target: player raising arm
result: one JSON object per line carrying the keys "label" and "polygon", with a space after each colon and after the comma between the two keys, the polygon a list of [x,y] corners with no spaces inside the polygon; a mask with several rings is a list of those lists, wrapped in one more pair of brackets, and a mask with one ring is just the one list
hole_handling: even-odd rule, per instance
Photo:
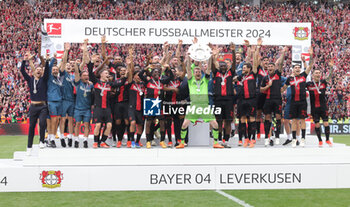
{"label": "player raising arm", "polygon": [[313,51],[311,47],[309,48],[310,58],[309,65],[304,72],[301,72],[301,66],[298,64],[293,66],[293,72],[294,76],[289,77],[286,82],[282,89],[282,93],[288,86],[291,86],[292,95],[292,99],[290,107],[290,112],[292,120],[292,134],[293,138],[292,143],[292,147],[296,147],[296,137],[297,129],[299,132],[299,124],[301,120],[301,127],[302,137],[301,141],[300,146],[305,147],[305,140],[306,128],[305,119],[307,115],[306,91],[306,80],[307,76],[310,72],[313,65]]}
{"label": "player raising arm", "polygon": [[307,82],[307,88],[310,94],[311,110],[312,117],[315,124],[315,129],[319,142],[319,147],[322,147],[323,143],[321,138],[320,119],[322,117],[324,128],[325,128],[326,142],[331,148],[333,143],[329,140],[330,130],[328,119],[328,110],[326,93],[327,87],[327,83],[332,76],[334,64],[334,62],[332,59],[328,64],[330,68],[329,73],[325,80],[321,78],[322,71],[318,68],[314,69],[312,75],[312,81]]}
{"label": "player raising arm", "polygon": [[[187,56],[187,73],[189,93],[191,101],[191,105],[187,107],[203,108],[208,107],[209,103],[208,92],[208,85],[210,77],[211,65],[212,65],[213,57],[219,51],[213,51],[213,54],[209,60],[208,67],[206,71],[204,76],[202,77],[201,69],[199,66],[195,66],[193,70],[193,76],[191,69],[191,61],[189,56]],[[213,133],[214,141],[213,148],[225,148],[218,143],[218,125],[213,114],[204,115],[196,114],[186,114],[186,116],[182,126],[181,133],[181,143],[175,148],[179,149],[185,147],[185,138],[187,133],[187,129],[190,123],[194,123],[201,118],[205,122],[209,122],[210,126],[213,127]]]}

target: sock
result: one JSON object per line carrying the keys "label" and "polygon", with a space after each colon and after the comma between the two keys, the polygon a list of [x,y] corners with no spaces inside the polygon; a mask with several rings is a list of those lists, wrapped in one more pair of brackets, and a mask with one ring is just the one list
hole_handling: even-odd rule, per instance
{"label": "sock", "polygon": [[219,129],[214,129],[213,127],[213,132],[214,144],[217,144],[218,138],[218,133],[219,135],[218,130]]}
{"label": "sock", "polygon": [[264,123],[265,138],[266,139],[268,139],[268,135],[270,130],[271,122],[269,120],[265,120]]}
{"label": "sock", "polygon": [[242,141],[242,135],[243,137],[242,129],[243,127],[241,122],[239,122],[238,127],[238,128],[239,141]]}
{"label": "sock", "polygon": [[277,120],[276,125],[276,138],[280,138],[280,134],[281,124],[281,120]]}
{"label": "sock", "polygon": [[127,141],[133,141],[131,140],[130,127],[129,126],[126,126],[127,130]]}
{"label": "sock", "polygon": [[189,133],[188,132],[189,130],[187,126],[187,130],[185,131],[187,131],[185,139],[185,143],[188,143],[188,135]]}
{"label": "sock", "polygon": [[252,128],[251,122],[248,122],[248,139],[249,139],[253,138],[251,137],[252,133],[252,131],[251,126]]}
{"label": "sock", "polygon": [[302,138],[305,139],[306,129],[302,129],[301,132],[302,130]]}
{"label": "sock", "polygon": [[222,141],[222,132],[219,132],[218,135],[218,140],[221,141]]}
{"label": "sock", "polygon": [[246,140],[248,138],[247,133],[247,128],[246,123],[242,123],[241,126],[242,136],[243,138],[243,135]]}
{"label": "sock", "polygon": [[297,138],[300,142],[301,137],[299,136],[301,135],[297,136]]}
{"label": "sock", "polygon": [[256,133],[259,134],[260,134],[260,128],[261,122],[259,121],[257,121],[255,122],[256,126]]}
{"label": "sock", "polygon": [[73,136],[73,134],[68,134],[68,138],[71,139]]}
{"label": "sock", "polygon": [[107,140],[108,136],[104,134],[103,133],[101,140],[101,142],[105,142]]}
{"label": "sock", "polygon": [[154,123],[151,123],[150,130],[150,134],[153,134],[151,137],[152,141],[153,140],[154,132],[156,130],[156,126],[155,128]]}
{"label": "sock", "polygon": [[224,141],[227,142],[228,142],[230,138],[230,134],[225,134],[224,137]]}
{"label": "sock", "polygon": [[84,137],[83,140],[86,141],[88,140],[88,137]]}
{"label": "sock", "polygon": [[185,143],[185,139],[187,132],[187,128],[185,129],[182,128],[181,131],[181,143],[185,144],[183,143]]}
{"label": "sock", "polygon": [[156,130],[156,128],[153,123],[152,123],[150,127],[150,134],[149,132],[150,136],[150,141],[154,140],[154,133]]}
{"label": "sock", "polygon": [[248,138],[254,140],[255,140],[256,124],[258,122],[248,122]]}
{"label": "sock", "polygon": [[95,143],[99,143],[99,135],[94,135],[94,141]]}
{"label": "sock", "polygon": [[130,136],[130,141],[135,141],[134,138],[134,136],[135,132],[129,132],[128,135],[129,138]]}
{"label": "sock", "polygon": [[296,131],[292,131],[293,140],[294,139],[298,138],[296,136]]}
{"label": "sock", "polygon": [[136,142],[139,143],[141,138],[141,134],[137,134],[137,137]]}
{"label": "sock", "polygon": [[161,140],[159,141],[164,141],[165,139],[165,131],[162,131],[160,132],[161,136]]}
{"label": "sock", "polygon": [[174,121],[174,125],[175,139],[176,143],[179,138],[180,140],[181,134],[180,136],[181,132],[181,127],[180,123],[181,125],[181,120],[179,119],[175,119]]}
{"label": "sock", "polygon": [[287,134],[287,139],[289,140],[293,139],[292,138],[291,134]]}
{"label": "sock", "polygon": [[121,123],[120,125],[117,125],[117,133],[118,141],[122,141],[124,135],[125,129],[124,124],[123,127]]}
{"label": "sock", "polygon": [[[252,126],[251,127],[252,132],[251,132],[253,135],[252,139],[255,140],[255,136],[257,129],[257,127],[256,122],[251,122]],[[260,125],[260,122],[259,123]]]}
{"label": "sock", "polygon": [[315,128],[315,131],[319,142],[323,141],[322,140],[321,137],[321,133],[320,128]]}
{"label": "sock", "polygon": [[326,126],[325,129],[326,141],[329,141],[330,131],[330,126]]}
{"label": "sock", "polygon": [[62,133],[60,133],[60,139],[64,139],[64,134]]}
{"label": "sock", "polygon": [[[172,120],[171,118],[166,120],[165,133],[168,137],[169,142],[173,141],[172,140],[171,136],[172,134],[171,126],[172,124]],[[175,125],[175,120],[174,123]]]}
{"label": "sock", "polygon": [[77,142],[79,141],[79,137],[77,135],[75,138],[74,136],[74,141],[78,141]]}
{"label": "sock", "polygon": [[147,142],[150,142],[151,141],[150,134],[146,134],[146,138]]}

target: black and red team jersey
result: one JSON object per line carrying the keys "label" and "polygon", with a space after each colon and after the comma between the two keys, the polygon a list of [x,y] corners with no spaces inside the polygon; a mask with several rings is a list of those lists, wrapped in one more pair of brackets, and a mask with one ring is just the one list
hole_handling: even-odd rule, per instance
{"label": "black and red team jersey", "polygon": [[[166,91],[165,94],[165,101],[169,102],[173,102],[171,103],[176,104],[176,102],[181,101],[181,99],[180,95],[175,92],[171,91]],[[182,81],[179,77],[173,80],[170,80],[168,84],[166,84],[166,87],[169,88],[179,88],[181,84]]]}
{"label": "black and red team jersey", "polygon": [[124,82],[116,83],[118,82],[103,82],[100,80],[98,80],[94,74],[93,69],[93,64],[90,62],[89,61],[88,68],[90,81],[92,81],[94,85],[94,104],[96,107],[105,108],[109,108],[111,107],[110,102],[110,98],[112,90],[112,87],[117,87],[121,84],[124,84]]}
{"label": "black and red team jersey", "polygon": [[248,99],[257,97],[256,96],[256,74],[252,72],[251,72],[247,75],[243,75],[243,74],[237,78],[240,82],[241,87],[242,85],[242,95],[243,99]]}
{"label": "black and red team jersey", "polygon": [[[116,82],[117,82],[119,86],[116,91],[116,102],[118,103],[126,101],[128,101],[129,96],[128,93],[129,89],[128,91],[127,88],[126,88],[129,83],[128,82],[126,77],[122,78],[117,78]],[[121,83],[123,82],[124,84]]]}
{"label": "black and red team jersey", "polygon": [[231,70],[226,70],[225,72],[215,69],[213,72],[213,83],[214,91],[213,89],[215,100],[227,100],[232,99],[233,95],[233,78],[235,75],[235,71],[230,69]]}
{"label": "black and red team jersey", "polygon": [[282,99],[281,92],[281,75],[280,71],[276,70],[273,76],[268,75],[263,78],[261,83],[261,87],[263,87],[267,86],[270,80],[272,80],[272,85],[264,92],[266,95],[266,99],[276,99],[280,100]]}
{"label": "black and red team jersey", "polygon": [[306,80],[307,74],[304,72],[301,73],[301,74],[295,77],[288,77],[287,82],[286,80],[286,85],[291,86],[292,96],[292,101],[305,101],[306,99]]}
{"label": "black and red team jersey", "polygon": [[314,82],[314,81],[307,82],[307,88],[310,94],[310,98],[311,106],[312,108],[327,107],[326,92],[327,85],[327,81],[323,79],[318,82]]}
{"label": "black and red team jersey", "polygon": [[129,83],[127,87],[129,91],[128,96],[129,94],[129,102],[130,108],[140,111],[142,110],[143,99],[145,91],[145,87],[143,82],[137,83],[134,80],[130,85]]}
{"label": "black and red team jersey", "polygon": [[260,91],[260,87],[262,83],[263,78],[268,75],[268,71],[263,69],[263,68],[260,64],[257,69],[257,83],[256,81],[257,87],[257,92],[259,95]]}
{"label": "black and red team jersey", "polygon": [[[146,87],[145,94],[145,98],[160,98],[164,96],[164,84],[168,84],[170,81],[172,77],[167,77],[169,76],[162,75],[160,79],[156,80],[152,78],[148,79],[147,78],[146,74],[145,76],[146,70],[144,70],[139,73],[139,76],[141,79],[145,84],[145,89]],[[173,74],[171,73],[170,73],[171,75]]]}

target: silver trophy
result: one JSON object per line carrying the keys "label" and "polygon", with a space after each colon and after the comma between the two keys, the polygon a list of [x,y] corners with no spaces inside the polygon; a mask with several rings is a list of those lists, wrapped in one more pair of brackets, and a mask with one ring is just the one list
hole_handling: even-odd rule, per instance
{"label": "silver trophy", "polygon": [[211,56],[211,50],[209,46],[205,44],[197,43],[190,46],[188,52],[189,50],[190,56],[191,58],[196,61],[204,61],[208,60]]}

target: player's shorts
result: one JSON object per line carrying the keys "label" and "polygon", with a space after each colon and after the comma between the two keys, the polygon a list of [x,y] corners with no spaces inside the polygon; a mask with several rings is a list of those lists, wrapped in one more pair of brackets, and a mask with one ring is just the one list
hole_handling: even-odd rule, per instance
{"label": "player's shorts", "polygon": [[138,111],[132,108],[130,108],[129,107],[128,112],[129,121],[136,121],[136,124],[142,125],[144,124],[144,120],[143,113],[142,111]]}
{"label": "player's shorts", "polygon": [[49,103],[48,101],[49,112],[50,116],[61,116],[62,114],[62,101],[50,101]]}
{"label": "player's shorts", "polygon": [[284,109],[284,119],[286,119],[290,120],[291,119],[290,112],[290,103],[291,102],[287,101]]}
{"label": "player's shorts", "polygon": [[112,116],[111,109],[109,108],[105,108],[95,107],[93,113],[93,122],[96,123],[108,123],[112,122]]}
{"label": "player's shorts", "polygon": [[233,100],[231,99],[227,100],[214,101],[215,108],[221,108],[221,113],[216,115],[215,114],[216,120],[228,120],[232,121],[233,119]]}
{"label": "player's shorts", "polygon": [[282,101],[277,99],[267,99],[265,100],[264,109],[264,114],[270,114],[275,113],[275,115],[278,114],[282,115]]}
{"label": "player's shorts", "polygon": [[253,98],[249,99],[243,99],[240,101],[239,108],[237,109],[239,112],[240,117],[244,116],[249,117],[255,117],[256,115],[256,98]]}
{"label": "player's shorts", "polygon": [[307,116],[307,105],[306,101],[292,101],[290,107],[290,115],[292,119],[305,119]]}
{"label": "player's shorts", "polygon": [[262,93],[258,93],[256,98],[257,104],[256,103],[257,110],[263,110],[266,98],[266,94]]}
{"label": "player's shorts", "polygon": [[311,112],[313,119],[314,123],[319,123],[321,118],[322,118],[323,122],[328,122],[328,109],[327,111],[326,107],[322,107],[314,108],[312,106],[311,111]]}
{"label": "player's shorts", "polygon": [[115,120],[116,119],[128,119],[128,113],[129,105],[127,101],[123,101],[125,102],[119,102],[115,104],[114,113]]}
{"label": "player's shorts", "polygon": [[86,122],[90,123],[91,115],[91,110],[86,110],[74,109],[74,118],[77,123],[80,122]]}
{"label": "player's shorts", "polygon": [[74,101],[63,100],[62,103],[62,117],[64,117],[68,114],[69,117],[73,117],[74,113],[74,105],[75,105]]}

